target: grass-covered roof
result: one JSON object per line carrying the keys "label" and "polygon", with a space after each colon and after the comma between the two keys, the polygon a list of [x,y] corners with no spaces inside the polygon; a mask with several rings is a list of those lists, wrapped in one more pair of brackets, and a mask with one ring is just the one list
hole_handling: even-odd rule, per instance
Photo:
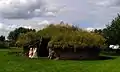
{"label": "grass-covered roof", "polygon": [[52,24],[48,26],[42,30],[38,31],[37,34],[44,37],[51,37],[51,39],[48,45],[48,47],[59,48],[78,48],[93,47],[100,47],[104,45],[105,39],[100,35],[93,33],[88,32],[83,30],[67,24],[55,24],[57,25]]}

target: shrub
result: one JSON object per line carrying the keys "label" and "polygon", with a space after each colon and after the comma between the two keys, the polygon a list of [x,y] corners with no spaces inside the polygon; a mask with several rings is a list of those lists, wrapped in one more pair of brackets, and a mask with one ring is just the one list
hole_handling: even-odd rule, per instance
{"label": "shrub", "polygon": [[0,41],[0,49],[10,48],[9,47],[9,43],[8,42],[4,42]]}

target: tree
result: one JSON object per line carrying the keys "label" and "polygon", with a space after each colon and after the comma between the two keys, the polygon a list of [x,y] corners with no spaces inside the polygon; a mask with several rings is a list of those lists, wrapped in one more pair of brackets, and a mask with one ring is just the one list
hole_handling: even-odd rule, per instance
{"label": "tree", "polygon": [[5,36],[1,35],[0,38],[0,49],[8,48],[9,47],[9,43],[5,40]]}
{"label": "tree", "polygon": [[33,31],[31,32],[34,32],[37,30],[33,29],[29,29],[21,27],[20,28],[16,28],[15,30],[10,32],[8,36],[8,38],[12,45],[14,45],[16,43],[17,39],[21,33],[25,33]]}
{"label": "tree", "polygon": [[16,42],[16,45],[20,47],[21,46],[22,47],[26,44],[36,39],[37,39],[37,37],[36,32],[26,32],[28,33],[23,34],[25,33],[20,34]]}
{"label": "tree", "polygon": [[113,44],[119,44],[120,46],[120,15],[118,13],[118,16],[113,20],[112,20],[111,24],[106,26],[107,27],[103,29],[103,36],[106,38],[108,45]]}
{"label": "tree", "polygon": [[95,29],[93,32],[95,33],[102,34],[102,29]]}
{"label": "tree", "polygon": [[4,42],[5,40],[5,36],[1,35],[0,37],[0,41]]}

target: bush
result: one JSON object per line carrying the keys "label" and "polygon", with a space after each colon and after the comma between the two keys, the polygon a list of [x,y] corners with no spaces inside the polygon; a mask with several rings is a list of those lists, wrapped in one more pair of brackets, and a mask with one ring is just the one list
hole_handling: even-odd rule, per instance
{"label": "bush", "polygon": [[0,40],[0,49],[10,48],[9,47],[9,43],[7,42],[1,42]]}

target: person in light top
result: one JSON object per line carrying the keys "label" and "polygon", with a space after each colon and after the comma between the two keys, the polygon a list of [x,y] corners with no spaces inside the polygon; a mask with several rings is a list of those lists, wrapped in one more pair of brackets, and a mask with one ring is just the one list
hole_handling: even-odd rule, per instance
{"label": "person in light top", "polygon": [[31,58],[37,58],[37,48],[33,48],[33,54]]}
{"label": "person in light top", "polygon": [[29,53],[29,58],[32,58],[33,54],[33,50],[34,49],[30,48]]}

